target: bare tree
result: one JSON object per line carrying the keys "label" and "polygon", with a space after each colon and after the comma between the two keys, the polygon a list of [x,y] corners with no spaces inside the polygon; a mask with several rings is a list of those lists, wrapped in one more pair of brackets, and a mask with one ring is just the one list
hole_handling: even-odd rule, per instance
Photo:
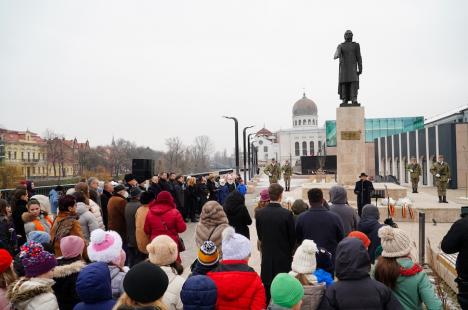
{"label": "bare tree", "polygon": [[209,166],[210,153],[213,151],[213,144],[210,138],[205,135],[195,137],[194,144],[190,148],[190,152],[192,156],[192,164],[194,172],[203,172],[208,170]]}
{"label": "bare tree", "polygon": [[174,137],[166,139],[166,145],[168,149],[166,153],[165,154],[165,159],[167,164],[167,168],[171,171],[181,172],[181,166],[183,158],[184,150],[185,148],[180,138],[178,137]]}
{"label": "bare tree", "polygon": [[46,129],[44,136],[45,141],[46,139],[47,151],[47,174],[49,174],[49,165],[52,165],[54,173],[54,176],[57,176],[57,172],[59,172],[58,175],[59,177],[61,175],[60,170],[61,172],[61,165],[63,166],[63,135],[55,133],[52,129]]}

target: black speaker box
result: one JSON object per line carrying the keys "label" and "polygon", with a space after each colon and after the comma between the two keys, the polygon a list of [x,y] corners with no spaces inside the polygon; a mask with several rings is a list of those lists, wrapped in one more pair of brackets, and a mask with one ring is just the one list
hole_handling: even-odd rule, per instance
{"label": "black speaker box", "polygon": [[132,173],[135,177],[139,183],[140,183],[151,178],[154,174],[154,160],[148,159],[133,159],[132,162]]}

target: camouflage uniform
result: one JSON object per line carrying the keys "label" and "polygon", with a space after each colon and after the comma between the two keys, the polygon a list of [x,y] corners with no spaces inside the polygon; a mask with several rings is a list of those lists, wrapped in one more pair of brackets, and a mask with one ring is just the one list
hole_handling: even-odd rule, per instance
{"label": "camouflage uniform", "polygon": [[412,185],[413,193],[417,193],[418,185],[420,179],[421,171],[421,167],[418,163],[412,164],[412,163],[408,165],[406,169],[410,172],[410,177]]}
{"label": "camouflage uniform", "polygon": [[288,191],[290,190],[290,183],[292,172],[292,168],[290,164],[286,164],[282,167],[284,182],[285,180],[285,190]]}
{"label": "camouflage uniform", "polygon": [[445,162],[439,163],[441,162],[435,162],[431,168],[430,170],[431,174],[435,176],[437,189],[438,190],[439,202],[447,202],[446,199],[446,191],[447,187],[450,177],[450,169],[447,163]]}
{"label": "camouflage uniform", "polygon": [[277,163],[273,165],[271,162],[270,164],[266,165],[268,166],[264,169],[265,175],[266,173],[269,177],[269,180],[270,184],[277,183],[281,178],[281,166]]}

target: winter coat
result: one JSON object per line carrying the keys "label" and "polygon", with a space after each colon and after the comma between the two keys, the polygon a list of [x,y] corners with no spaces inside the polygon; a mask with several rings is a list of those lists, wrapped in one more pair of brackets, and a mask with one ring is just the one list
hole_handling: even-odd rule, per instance
{"label": "winter coat", "polygon": [[227,184],[224,185],[219,187],[218,190],[217,195],[218,201],[220,204],[224,204],[225,200],[229,194],[230,193],[229,188]]}
{"label": "winter coat", "polygon": [[406,258],[398,258],[397,262],[400,266],[400,275],[397,280],[395,289],[393,290],[396,297],[398,299],[405,310],[419,309],[423,309],[422,304],[423,302],[428,310],[438,310],[442,309],[442,304],[439,298],[435,293],[433,284],[430,281],[427,275],[419,265],[414,263],[410,258],[404,257]]}
{"label": "winter coat", "polygon": [[106,230],[107,230],[108,226],[108,203],[111,197],[112,197],[112,193],[108,192],[109,191],[104,190],[101,196],[101,208],[103,220]]}
{"label": "winter coat", "polygon": [[148,245],[150,241],[144,230],[144,227],[146,220],[147,215],[149,211],[148,205],[143,205],[137,209],[135,216],[135,235],[137,246],[139,251],[146,254],[148,253],[146,247]]}
{"label": "winter coat", "polygon": [[206,283],[205,277],[196,277],[191,279],[191,285],[184,284],[184,286],[180,294],[183,301],[184,310],[214,310],[216,305],[217,297],[217,289],[211,285]]}
{"label": "winter coat", "polygon": [[20,199],[15,201],[15,205],[12,208],[12,214],[13,222],[15,229],[17,233],[21,237],[18,237],[18,246],[20,246],[26,242],[26,235],[24,227],[24,223],[22,219],[22,215],[24,212],[28,212],[28,210],[26,206],[27,202],[23,200]]}
{"label": "winter coat", "polygon": [[217,191],[216,183],[212,180],[208,179],[207,182],[207,186],[209,194],[208,199],[208,200],[212,200],[217,201]]}
{"label": "winter coat", "polygon": [[343,225],[339,216],[320,205],[312,205],[310,209],[299,216],[296,223],[296,229],[297,243],[301,244],[304,239],[314,240],[314,241],[319,247],[323,247],[334,255],[338,244],[344,237]]}
{"label": "winter coat", "polygon": [[391,290],[382,283],[370,278],[369,274],[370,268],[370,263],[367,251],[361,241],[355,238],[345,238],[338,246],[336,252],[336,262],[335,262],[337,281],[327,288],[319,308],[327,310],[330,309],[379,309],[398,310],[403,308],[393,294]]}
{"label": "winter coat", "polygon": [[248,225],[252,225],[252,220],[245,204],[245,199],[241,193],[234,191],[228,195],[223,206],[225,212],[229,221],[229,225],[235,228],[236,233],[243,235],[250,239],[250,234]]}
{"label": "winter coat", "polygon": [[343,224],[344,234],[346,236],[352,231],[356,230],[358,225],[359,219],[357,212],[353,208],[349,206],[347,199],[347,194],[346,189],[340,186],[333,186],[330,190],[331,201],[330,210],[336,214],[341,218]]}
{"label": "winter coat", "polygon": [[441,249],[446,253],[450,254],[458,252],[456,264],[456,269],[459,277],[463,279],[468,279],[468,215],[463,218],[458,220],[452,225],[450,229],[444,237],[441,243]]}
{"label": "winter coat", "polygon": [[24,223],[24,228],[26,235],[30,232],[33,231],[41,231],[49,233],[52,225],[52,220],[47,214],[43,214],[41,210],[41,214],[37,217],[32,214],[29,212],[24,212],[22,215],[22,219]]}
{"label": "winter coat", "polygon": [[91,212],[95,217],[100,228],[104,230],[105,228],[102,215],[101,212],[101,208],[97,203],[90,199],[89,202],[90,210]]}
{"label": "winter coat", "polygon": [[127,205],[125,209],[125,217],[127,236],[127,245],[130,247],[136,248],[137,247],[136,236],[136,213],[139,208],[142,204],[137,200],[131,200],[131,201],[127,203]]}
{"label": "winter coat", "polygon": [[376,258],[376,254],[375,253],[377,248],[381,245],[381,241],[378,235],[378,230],[384,225],[379,222],[379,213],[377,207],[370,205],[372,209],[369,209],[366,204],[362,212],[362,216],[358,225],[358,230],[365,234],[369,238],[371,242],[368,248],[368,252],[370,259],[371,264],[373,264]]}
{"label": "winter coat", "polygon": [[243,184],[239,184],[237,187],[237,191],[243,196],[245,196],[246,192],[247,194],[247,189],[246,185],[242,183]]}
{"label": "winter coat", "polygon": [[371,181],[365,180],[364,181],[360,180],[355,183],[355,187],[354,192],[357,196],[357,201],[358,207],[362,207],[366,205],[371,203],[371,195],[374,189]]}
{"label": "winter coat", "polygon": [[101,206],[101,201],[100,194],[95,190],[91,188],[89,188],[89,193],[90,199],[92,199],[100,208]]}
{"label": "winter coat", "polygon": [[59,305],[60,310],[72,310],[75,305],[80,302],[80,300],[76,291],[76,283],[78,276],[79,272],[87,265],[79,257],[74,259],[67,259],[61,258],[57,259],[58,265],[54,270],[53,274],[55,282],[53,289]]}
{"label": "winter coat", "polygon": [[261,253],[261,277],[263,282],[268,288],[274,278],[278,273],[289,272],[291,269],[292,257],[295,249],[296,241],[296,236],[294,228],[294,221],[292,213],[283,207],[278,203],[272,202],[262,209],[258,209],[256,216],[256,224],[258,239],[260,241]]}
{"label": "winter coat", "polygon": [[[68,211],[64,211],[59,213],[56,218],[51,229],[51,242],[54,247],[56,257],[61,257],[62,255],[60,247],[60,240],[64,237],[74,235],[79,237],[86,241],[82,233],[81,228],[80,222],[78,220],[78,216],[76,213],[72,213]],[[86,257],[86,246],[85,248],[83,256]]]}
{"label": "winter coat", "polygon": [[313,310],[318,309],[319,306],[322,300],[326,288],[325,284],[317,284],[315,285],[307,285],[303,286],[304,290],[304,296],[302,300],[303,302],[301,306],[301,310]]}
{"label": "winter coat", "polygon": [[159,184],[157,183],[152,183],[151,181],[151,184],[148,190],[149,191],[153,193],[156,198],[157,196],[162,190]]}
{"label": "winter coat", "polygon": [[179,275],[177,275],[172,267],[166,266],[161,266],[161,268],[166,274],[169,280],[169,284],[164,294],[162,299],[163,303],[167,306],[169,310],[183,309],[183,305],[180,297],[180,293],[182,289],[185,279]]}
{"label": "winter coat", "polygon": [[11,255],[15,255],[16,243],[17,243],[16,232],[12,221],[9,217],[5,216],[0,216],[0,248],[3,248],[9,251]]}
{"label": "winter coat", "polygon": [[8,286],[7,295],[14,309],[19,310],[59,310],[57,300],[53,292],[52,287],[54,283],[53,279],[37,278],[21,278]]}
{"label": "winter coat", "polygon": [[76,284],[76,290],[81,300],[74,308],[74,310],[111,310],[114,306],[116,302],[112,298],[111,278],[107,264],[98,261],[97,263],[93,263],[83,268],[78,277]]}
{"label": "winter coat", "polygon": [[174,182],[175,202],[178,210],[181,212],[183,212],[184,208],[184,190],[183,188],[184,184],[177,181],[174,181]]}
{"label": "winter coat", "polygon": [[77,205],[76,211],[79,217],[79,221],[81,229],[82,232],[85,239],[85,240],[89,241],[90,239],[90,235],[92,231],[99,228],[99,226],[95,216],[90,212],[89,206],[82,202],[78,202]]}
{"label": "winter coat", "polygon": [[0,310],[11,310],[11,305],[7,297],[7,293],[5,289],[0,288]]}
{"label": "winter coat", "polygon": [[201,264],[198,260],[195,260],[191,267],[191,275],[189,276],[200,275],[205,275],[209,272],[217,268],[219,264],[219,262],[209,266]]}
{"label": "winter coat", "polygon": [[107,208],[108,214],[108,229],[118,232],[121,237],[124,245],[127,241],[126,229],[125,216],[125,209],[127,201],[124,197],[118,194],[114,194],[109,200]]}
{"label": "winter coat", "polygon": [[187,213],[186,216],[194,216],[198,206],[196,188],[193,186],[187,186],[187,187],[184,193],[184,207]]}
{"label": "winter coat", "polygon": [[176,206],[173,200],[157,200],[152,201],[148,206],[150,211],[147,214],[144,226],[144,230],[151,240],[160,235],[168,235],[179,245],[179,238],[178,234],[184,232],[187,227],[185,222],[180,213],[176,208]]}
{"label": "winter coat", "polygon": [[118,267],[113,265],[108,265],[108,267],[111,279],[112,295],[113,299],[118,299],[123,292],[124,292],[123,283],[124,277],[125,279],[126,272],[122,271],[123,270]]}
{"label": "winter coat", "polygon": [[208,240],[213,241],[216,245],[218,249],[221,249],[222,235],[222,231],[229,226],[227,217],[224,211],[222,206],[216,202],[210,201],[205,204],[202,209],[200,216],[200,221],[196,227],[196,231],[195,240],[198,249],[203,243],[203,242]]}
{"label": "winter coat", "polygon": [[265,309],[265,289],[260,278],[253,268],[247,266],[247,261],[239,260],[224,260],[216,269],[207,274],[216,284],[218,294],[216,308],[226,310],[246,310]]}
{"label": "winter coat", "polygon": [[58,201],[60,196],[58,192],[54,189],[52,189],[49,193],[49,200],[51,207],[51,213],[56,214],[57,214],[58,208]]}

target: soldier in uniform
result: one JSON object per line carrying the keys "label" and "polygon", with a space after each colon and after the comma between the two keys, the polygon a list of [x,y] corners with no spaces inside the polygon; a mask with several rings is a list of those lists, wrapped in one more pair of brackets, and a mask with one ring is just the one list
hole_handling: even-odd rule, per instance
{"label": "soldier in uniform", "polygon": [[282,167],[283,176],[285,183],[285,191],[290,191],[290,183],[292,172],[292,168],[288,160],[286,160],[284,165]]}
{"label": "soldier in uniform", "polygon": [[411,180],[413,193],[418,193],[418,185],[421,173],[421,167],[417,162],[415,157],[411,157],[411,162],[406,168],[410,173],[410,178]]}
{"label": "soldier in uniform", "polygon": [[269,180],[270,184],[277,183],[281,178],[281,168],[274,158],[271,161],[271,163],[267,165],[267,166],[264,170],[265,174],[269,176]]}
{"label": "soldier in uniform", "polygon": [[450,180],[450,169],[448,165],[444,160],[444,156],[439,154],[438,161],[434,163],[430,170],[431,174],[435,177],[436,181],[437,190],[438,190],[439,203],[448,203],[446,199],[446,191],[448,183]]}

